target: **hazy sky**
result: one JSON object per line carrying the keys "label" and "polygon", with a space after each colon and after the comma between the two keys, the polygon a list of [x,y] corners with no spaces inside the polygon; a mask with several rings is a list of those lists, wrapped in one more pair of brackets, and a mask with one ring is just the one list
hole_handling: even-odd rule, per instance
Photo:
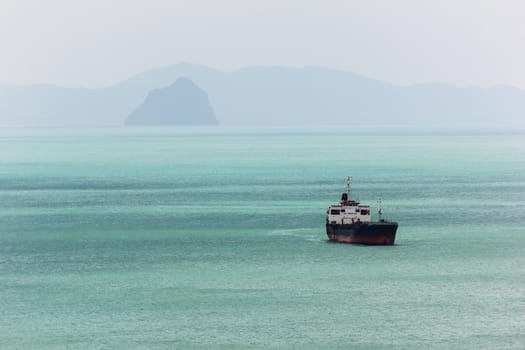
{"label": "hazy sky", "polygon": [[233,70],[250,65],[274,65],[293,66],[320,65],[350,71],[399,84],[440,81],[462,86],[469,85],[487,86],[505,84],[525,88],[525,0],[443,0],[341,1],[337,0],[307,1],[194,0],[188,1],[149,0],[145,1],[121,0],[0,0],[0,82],[33,83],[49,83],[71,86],[99,87],[111,84],[153,67],[183,62],[199,63],[223,70]]}

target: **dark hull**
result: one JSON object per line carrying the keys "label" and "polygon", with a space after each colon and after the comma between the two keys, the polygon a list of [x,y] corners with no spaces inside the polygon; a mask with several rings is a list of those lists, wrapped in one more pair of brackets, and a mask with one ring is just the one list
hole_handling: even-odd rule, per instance
{"label": "dark hull", "polygon": [[326,232],[330,241],[336,242],[362,244],[373,245],[390,245],[394,244],[398,223],[382,221],[380,222],[354,223],[355,224],[326,224]]}

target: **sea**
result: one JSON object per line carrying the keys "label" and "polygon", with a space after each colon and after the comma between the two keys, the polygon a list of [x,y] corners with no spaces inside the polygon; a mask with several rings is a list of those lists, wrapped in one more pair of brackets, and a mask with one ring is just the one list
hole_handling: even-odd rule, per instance
{"label": "sea", "polygon": [[[0,349],[525,349],[525,133],[517,131],[383,127],[263,128],[190,128],[0,129]],[[329,243],[325,231],[325,210],[346,191],[345,176],[352,176],[351,196],[374,209],[380,196],[385,218],[399,223],[395,246],[370,246]]]}

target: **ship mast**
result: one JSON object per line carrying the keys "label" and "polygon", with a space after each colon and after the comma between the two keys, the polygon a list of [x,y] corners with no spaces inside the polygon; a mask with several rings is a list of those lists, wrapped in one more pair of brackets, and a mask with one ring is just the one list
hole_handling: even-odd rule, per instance
{"label": "ship mast", "polygon": [[347,192],[348,200],[350,200],[350,188],[351,180],[351,176],[347,176],[346,178],[346,182]]}
{"label": "ship mast", "polygon": [[382,214],[381,201],[381,197],[379,197],[378,200],[377,204],[378,208],[378,212],[377,210],[378,216],[378,221],[382,221]]}

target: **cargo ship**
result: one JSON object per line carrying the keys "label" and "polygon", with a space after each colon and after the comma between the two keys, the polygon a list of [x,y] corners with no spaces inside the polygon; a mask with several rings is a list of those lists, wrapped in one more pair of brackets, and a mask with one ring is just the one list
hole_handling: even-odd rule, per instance
{"label": "cargo ship", "polygon": [[335,242],[360,244],[371,245],[393,245],[395,240],[398,223],[382,219],[381,199],[378,200],[378,213],[377,221],[372,221],[370,206],[360,204],[359,200],[352,200],[350,197],[350,191],[351,177],[347,176],[346,181],[347,189],[346,193],[342,193],[340,203],[332,205],[327,209],[326,230],[327,235],[330,241]]}

